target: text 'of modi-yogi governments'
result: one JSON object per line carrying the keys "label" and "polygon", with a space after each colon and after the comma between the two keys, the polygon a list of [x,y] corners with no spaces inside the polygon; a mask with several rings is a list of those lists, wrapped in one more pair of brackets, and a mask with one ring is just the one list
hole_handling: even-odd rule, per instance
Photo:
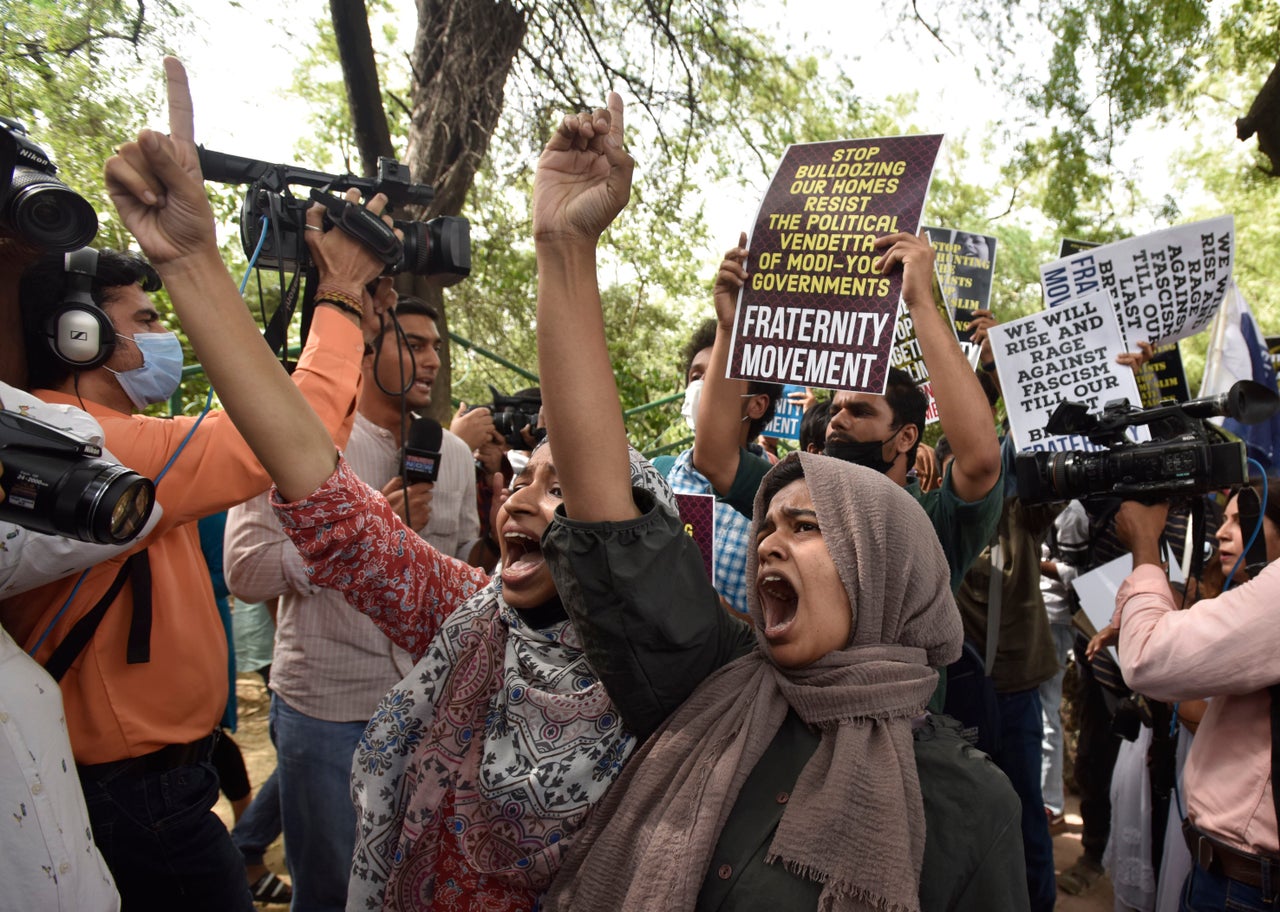
{"label": "text 'of modi-yogi governments'", "polygon": [[764,197],[754,224],[749,247],[748,277],[739,299],[729,371],[730,377],[824,388],[882,392],[887,377],[902,279],[901,270],[883,276],[874,265],[886,248],[876,249],[875,238],[900,232],[916,233],[942,136],[924,135],[790,145]]}

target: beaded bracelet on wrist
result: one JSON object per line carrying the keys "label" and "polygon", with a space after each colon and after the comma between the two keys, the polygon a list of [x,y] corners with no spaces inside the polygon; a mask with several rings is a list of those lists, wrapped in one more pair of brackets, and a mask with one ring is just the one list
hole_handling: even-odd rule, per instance
{"label": "beaded bracelet on wrist", "polygon": [[334,289],[322,288],[317,292],[316,303],[328,303],[343,311],[361,318],[364,312],[362,302],[357,298],[345,292]]}

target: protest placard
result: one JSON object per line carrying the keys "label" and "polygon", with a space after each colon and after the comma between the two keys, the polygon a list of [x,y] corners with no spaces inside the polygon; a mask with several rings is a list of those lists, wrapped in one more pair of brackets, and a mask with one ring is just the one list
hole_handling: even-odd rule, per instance
{"label": "protest placard", "polygon": [[[1177,341],[1155,347],[1153,356],[1136,376],[1143,408],[1154,407],[1167,398],[1186,402],[1189,398],[1189,389]],[[1090,250],[1103,246],[1096,242],[1063,238],[1060,242],[1059,258],[1065,258],[1085,250]],[[1057,303],[1062,303],[1067,298],[1060,298]]]}
{"label": "protest placard", "polygon": [[674,493],[679,516],[686,532],[696,543],[701,553],[708,578],[714,582],[715,548],[715,496],[710,494]]}
{"label": "protest placard", "polygon": [[[1132,369],[1115,363],[1115,356],[1124,350],[1115,313],[1105,295],[1100,292],[1005,324],[994,325],[990,331],[993,351],[1015,443],[1019,450],[1097,449],[1083,436],[1053,436],[1044,427],[1062,399],[1085,402],[1093,412],[1113,399],[1127,399],[1135,405],[1141,404]],[[1145,427],[1137,439],[1148,439]]]}
{"label": "protest placard", "polygon": [[1186,401],[1190,398],[1189,389],[1178,343],[1175,342],[1155,347],[1152,359],[1145,364],[1137,376],[1138,385],[1143,407],[1148,408],[1156,406],[1165,399],[1173,399],[1180,402]]}
{"label": "protest placard", "polygon": [[884,393],[903,274],[897,269],[884,276],[873,267],[881,252],[874,247],[875,238],[899,232],[916,233],[942,136],[918,135],[791,145],[787,149],[757,214],[750,241],[749,277],[739,297],[729,368],[729,377],[814,387]]}
{"label": "protest placard", "polygon": [[925,226],[924,230],[935,250],[935,273],[943,303],[950,315],[954,332],[971,362],[976,364],[976,346],[971,345],[972,332],[969,327],[978,309],[989,309],[996,257],[997,241],[995,237],[954,229]]}
{"label": "protest placard", "polygon": [[1065,258],[1084,250],[1094,249],[1102,245],[1098,242],[1078,240],[1066,238],[1061,238],[1060,243],[1059,258]]}
{"label": "protest placard", "polygon": [[1267,345],[1273,368],[1280,376],[1280,336],[1267,336],[1265,340]]}
{"label": "protest placard", "polygon": [[926,423],[931,424],[938,421],[938,409],[932,393],[932,386],[915,331],[913,319],[907,311],[905,303],[900,302],[896,322],[893,346],[891,352],[891,366],[901,369],[908,373],[928,398],[928,406],[926,412]]}
{"label": "protest placard", "polygon": [[1048,308],[1099,291],[1105,292],[1116,311],[1127,348],[1135,349],[1139,340],[1161,345],[1194,335],[1207,327],[1221,304],[1231,278],[1234,250],[1234,224],[1231,215],[1168,229],[1079,252],[1040,267],[1044,298]]}
{"label": "protest placard", "polygon": [[803,405],[798,396],[793,400],[793,394],[804,395],[807,391],[805,387],[791,384],[784,385],[783,395],[776,407],[773,419],[762,431],[762,436],[785,440],[798,441],[800,437],[800,425],[804,410]]}

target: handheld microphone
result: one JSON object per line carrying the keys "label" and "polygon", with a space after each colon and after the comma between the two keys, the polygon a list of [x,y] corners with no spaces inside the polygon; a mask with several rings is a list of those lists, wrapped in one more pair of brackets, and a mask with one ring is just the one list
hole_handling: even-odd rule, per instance
{"label": "handheld microphone", "polygon": [[412,484],[420,482],[436,482],[439,473],[443,435],[443,429],[439,422],[429,417],[421,417],[413,420],[409,427],[402,457],[402,471],[406,484]]}

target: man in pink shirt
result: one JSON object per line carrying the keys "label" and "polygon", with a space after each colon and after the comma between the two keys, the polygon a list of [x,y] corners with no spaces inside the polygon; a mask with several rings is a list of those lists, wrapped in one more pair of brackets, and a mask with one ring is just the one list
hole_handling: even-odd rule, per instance
{"label": "man in pink shirt", "polygon": [[[1267,557],[1273,560],[1255,579],[1179,612],[1161,565],[1160,535],[1165,526],[1168,504],[1145,506],[1126,501],[1117,517],[1117,534],[1132,548],[1134,569],[1118,593],[1112,624],[1120,630],[1119,657],[1125,680],[1134,690],[1163,701],[1212,698],[1188,757],[1184,773],[1187,839],[1196,864],[1183,891],[1182,909],[1280,909],[1280,848],[1272,783],[1271,698],[1267,688],[1280,683],[1280,629],[1276,613],[1280,595],[1280,530],[1269,516],[1265,521]],[[1218,538],[1224,555],[1238,556],[1240,532],[1233,499]]]}

